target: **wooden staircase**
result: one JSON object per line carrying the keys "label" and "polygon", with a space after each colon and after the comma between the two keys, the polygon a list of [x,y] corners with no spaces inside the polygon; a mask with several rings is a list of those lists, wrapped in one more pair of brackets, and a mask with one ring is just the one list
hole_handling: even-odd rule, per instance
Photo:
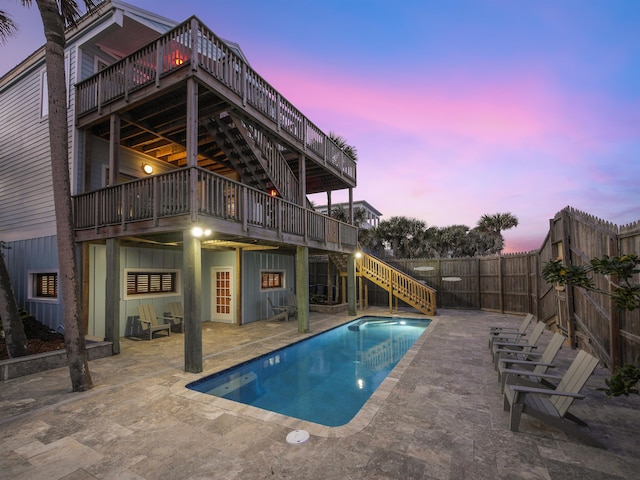
{"label": "wooden staircase", "polygon": [[[396,298],[410,305],[426,315],[436,315],[436,290],[424,284],[384,262],[370,255],[364,253],[356,262],[356,275],[368,279],[389,293],[390,299],[390,305],[392,305],[392,299]],[[345,255],[329,255],[330,260],[335,264],[342,274],[346,274],[347,265]]]}
{"label": "wooden staircase", "polygon": [[280,197],[294,203],[299,204],[300,189],[298,180],[280,151],[277,144],[258,129],[249,124],[230,112],[224,112],[218,116],[210,118],[210,122],[208,126],[210,134],[218,139],[219,146],[230,161],[232,166],[241,176],[244,183],[264,191],[275,190]]}

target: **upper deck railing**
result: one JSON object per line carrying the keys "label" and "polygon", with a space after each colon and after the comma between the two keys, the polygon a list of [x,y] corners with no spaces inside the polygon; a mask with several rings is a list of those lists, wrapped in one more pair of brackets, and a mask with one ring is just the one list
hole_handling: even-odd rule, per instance
{"label": "upper deck railing", "polygon": [[308,240],[336,245],[350,249],[357,246],[357,227],[341,222],[337,220],[200,168],[185,168],[73,196],[75,230],[85,230],[120,225],[125,228],[127,224],[152,220],[156,225],[159,219],[180,216],[190,215],[193,222],[201,218],[206,222],[206,217],[220,219],[240,225],[245,232],[251,228],[254,239],[259,237],[259,231],[255,227],[279,236],[286,234],[300,245],[306,244]]}
{"label": "upper deck railing", "polygon": [[126,99],[135,91],[145,86],[155,84],[159,86],[162,78],[188,65],[194,70],[204,70],[219,82],[245,106],[249,105],[259,111],[278,130],[284,130],[298,141],[303,150],[310,150],[323,160],[325,166],[339,175],[355,182],[356,178],[356,166],[354,160],[269,84],[226,44],[195,17],[191,17],[160,38],[76,85],[76,113],[78,117],[100,110],[107,104],[119,99]]}

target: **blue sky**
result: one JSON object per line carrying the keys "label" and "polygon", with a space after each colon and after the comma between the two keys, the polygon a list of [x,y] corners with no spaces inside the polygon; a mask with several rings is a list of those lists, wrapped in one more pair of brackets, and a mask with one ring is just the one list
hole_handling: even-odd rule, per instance
{"label": "blue sky", "polygon": [[[194,13],[219,36],[240,44],[252,67],[324,131],[335,131],[358,149],[358,186],[353,199],[366,200],[382,212],[384,220],[396,215],[418,218],[431,226],[463,224],[473,227],[482,215],[509,211],[518,217],[521,225],[505,233],[508,251],[526,251],[539,248],[548,230],[548,220],[567,205],[620,225],[640,220],[640,2],[633,0],[338,0],[230,0],[220,1],[130,0],[132,4],[181,22]],[[17,1],[0,1],[0,8],[12,14],[22,30],[2,47],[1,75],[44,42],[37,10],[26,11]],[[347,201],[347,192],[333,192],[333,202]],[[317,204],[326,203],[326,196],[312,197]]]}

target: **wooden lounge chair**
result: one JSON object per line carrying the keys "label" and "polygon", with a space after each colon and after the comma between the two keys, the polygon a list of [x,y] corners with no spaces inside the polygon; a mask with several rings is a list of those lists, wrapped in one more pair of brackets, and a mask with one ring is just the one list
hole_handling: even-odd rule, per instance
{"label": "wooden lounge chair", "polygon": [[499,339],[499,341],[494,341],[492,345],[492,358],[494,362],[494,367],[497,371],[499,360],[504,353],[525,352],[529,352],[536,348],[537,348],[537,343],[545,329],[547,325],[543,322],[538,322],[529,336],[515,338],[510,340],[504,339]]}
{"label": "wooden lounge chair", "polygon": [[493,341],[497,338],[516,336],[520,336],[525,335],[525,333],[530,324],[534,321],[535,317],[531,313],[527,314],[518,328],[512,327],[504,327],[494,326],[490,327],[489,338],[489,349],[491,350]]}
{"label": "wooden lounge chair", "polygon": [[567,338],[559,333],[554,333],[551,339],[542,353],[532,352],[521,353],[519,352],[507,356],[510,358],[500,358],[498,366],[498,378],[501,383],[501,392],[504,392],[504,387],[506,383],[511,384],[537,386],[539,382],[551,387],[546,379],[535,375],[547,373],[548,368],[555,367],[552,363]]}
{"label": "wooden lounge chair", "polygon": [[267,300],[272,311],[274,315],[268,319],[271,320],[278,320],[283,319],[287,322],[289,319],[289,314],[290,308],[287,306],[275,306],[272,301],[270,297],[267,297]]}
{"label": "wooden lounge chair", "polygon": [[168,306],[170,313],[171,325],[177,325],[180,332],[184,334],[184,317],[183,306],[181,302],[169,302]]}
{"label": "wooden lounge chair", "polygon": [[[144,329],[148,331],[149,340],[151,340],[154,332],[165,330],[167,331],[167,336],[170,336],[171,330],[171,324],[165,322],[172,319],[165,317],[158,317],[155,312],[153,305],[149,304],[138,305],[139,318],[140,322]],[[159,322],[160,318],[164,323]]]}
{"label": "wooden lounge chair", "polygon": [[297,315],[298,303],[297,297],[295,293],[290,293],[287,297],[287,306],[289,309],[289,316],[295,316]]}
{"label": "wooden lounge chair", "polygon": [[585,422],[568,412],[574,400],[585,398],[579,393],[598,364],[598,359],[584,351],[580,351],[563,376],[559,377],[549,375],[545,377],[561,378],[556,388],[539,388],[521,385],[505,385],[504,396],[504,409],[510,412],[509,421],[509,427],[511,431],[518,432],[521,414],[526,414],[563,431],[568,435],[576,437],[588,445],[604,448],[602,444],[588,435],[580,426],[586,426]]}

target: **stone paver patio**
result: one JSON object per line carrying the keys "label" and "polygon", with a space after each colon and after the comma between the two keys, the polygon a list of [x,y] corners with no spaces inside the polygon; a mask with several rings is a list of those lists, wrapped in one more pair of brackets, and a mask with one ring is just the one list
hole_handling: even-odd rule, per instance
{"label": "stone paver patio", "polygon": [[[487,331],[490,324],[518,325],[521,317],[474,311],[440,310],[431,325],[352,422],[341,428],[324,427],[192,392],[183,387],[188,382],[300,339],[295,322],[257,322],[241,327],[209,323],[203,324],[204,373],[196,375],[183,372],[183,335],[144,341],[123,338],[121,355],[91,361],[90,366],[95,388],[87,393],[72,393],[66,367],[0,383],[0,479],[264,479],[268,478],[337,479],[640,479],[640,396],[610,400],[598,389],[609,372],[599,367],[583,391],[587,398],[574,404],[571,411],[588,422],[590,433],[608,446],[606,450],[589,447],[540,422],[524,416],[518,434],[509,431],[496,376],[487,347]],[[311,329],[314,334],[355,318],[311,313]],[[311,433],[310,441],[297,445],[287,444],[286,435],[298,427]],[[576,353],[565,346],[560,353],[558,372],[563,370]],[[369,309],[362,314],[388,314],[385,310]]]}

